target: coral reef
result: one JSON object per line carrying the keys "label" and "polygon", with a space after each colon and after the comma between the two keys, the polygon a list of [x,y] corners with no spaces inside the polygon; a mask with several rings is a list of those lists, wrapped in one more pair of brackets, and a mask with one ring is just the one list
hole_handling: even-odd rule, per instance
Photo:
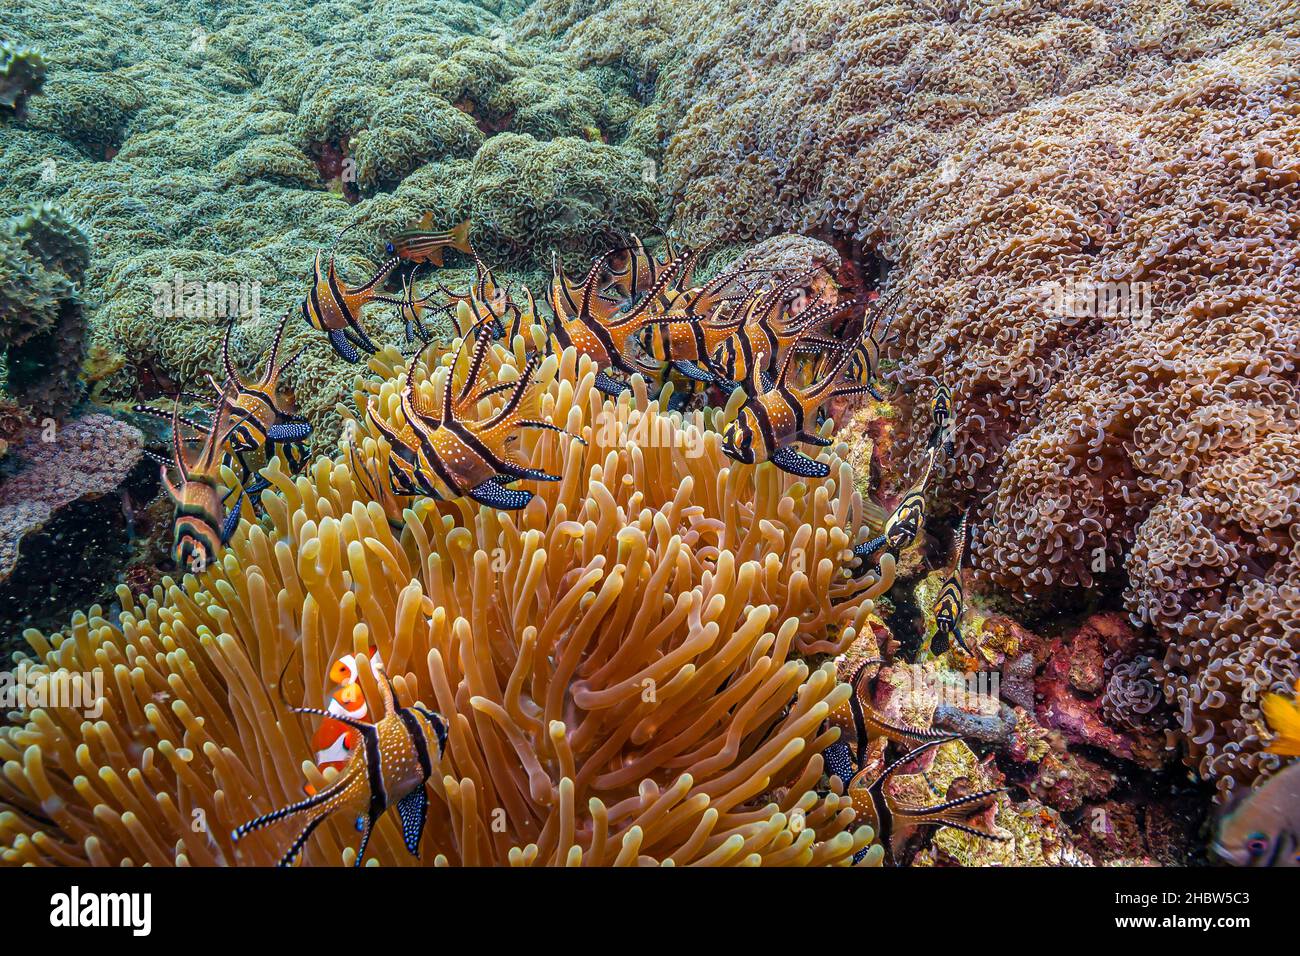
{"label": "coral reef", "polygon": [[[473,215],[475,243],[494,267],[514,266],[535,282],[549,265],[548,241],[570,256],[575,267],[611,236],[654,231],[659,215],[647,144],[627,139],[645,107],[623,71],[600,66],[576,70],[551,45],[521,40],[506,29],[515,5],[481,5],[445,0],[346,1],[314,9],[308,26],[294,0],[274,0],[240,12],[199,0],[171,19],[146,8],[73,10],[37,0],[7,18],[6,29],[54,63],[42,96],[31,98],[26,120],[0,126],[0,209],[39,197],[53,201],[95,236],[98,251],[84,282],[93,344],[126,358],[126,365],[97,385],[101,401],[150,400],[177,387],[202,388],[202,373],[213,371],[225,317],[209,306],[190,314],[157,308],[157,289],[175,283],[260,292],[256,311],[240,311],[235,360],[247,367],[265,342],[261,327],[298,303],[312,254],[354,218],[364,222],[340,244],[340,270],[355,277],[382,255],[384,237],[427,213],[449,226]],[[314,425],[313,450],[328,453],[338,436],[331,410],[349,392],[354,372],[335,364],[309,331],[295,323],[286,346],[312,345],[287,378],[301,409]]]}
{"label": "coral reef", "polygon": [[522,17],[534,36],[562,36],[577,64],[618,64],[653,79],[668,135],[659,173],[681,229],[744,240],[792,229],[864,251],[863,263],[892,262],[901,289],[898,383],[917,466],[935,382],[951,388],[957,411],[956,456],[947,469],[958,507],[973,506],[973,564],[997,585],[1030,596],[1129,581],[1128,608],[1169,642],[1155,669],[1164,694],[1178,709],[1191,763],[1227,790],[1279,765],[1260,752],[1258,698],[1296,678],[1298,569],[1295,544],[1300,324],[1294,267],[1300,183],[1296,102],[1300,26],[1285,5],[1249,2],[1195,7],[1165,18],[1151,4],[920,5],[757,2],[589,5],[543,0]]}
{"label": "coral reef", "polygon": [[41,92],[44,81],[46,68],[42,55],[37,51],[23,47],[16,47],[5,41],[0,41],[0,118],[25,119],[28,98]]}
{"label": "coral reef", "polygon": [[[960,731],[1000,761],[989,767],[966,748],[946,748],[943,779],[1007,780],[1030,795],[997,808],[1012,845],[970,845],[947,833],[919,853],[923,863],[1175,860],[1178,824],[1160,822],[1122,778],[1152,781],[1177,751],[1225,797],[1281,765],[1259,703],[1300,679],[1300,294],[1295,268],[1300,178],[1300,24],[1286,5],[1239,0],[1174,9],[1154,3],[908,4],[765,0],[638,2],[387,0],[316,5],[308,24],[293,0],[271,0],[248,12],[197,0],[169,23],[144,6],[114,16],[32,0],[5,27],[54,65],[40,95],[39,58],[0,47],[0,210],[55,202],[0,237],[0,291],[13,401],[0,402],[0,443],[23,442],[34,413],[71,407],[88,318],[94,400],[121,404],[202,386],[230,318],[236,365],[251,369],[276,318],[301,299],[312,253],[336,242],[341,275],[353,283],[372,273],[390,234],[427,213],[441,227],[472,219],[474,246],[507,282],[536,281],[554,248],[571,271],[631,232],[719,242],[706,267],[824,268],[806,295],[899,293],[885,401],[830,404],[840,429],[829,483],[805,483],[716,461],[712,417],[639,419],[700,440],[703,458],[605,440],[582,452],[546,435],[533,445],[566,479],[519,515],[399,500],[383,491],[386,447],[356,418],[351,446],[294,481],[278,475],[269,518],[242,531],[226,560],[203,577],[165,583],[48,639],[31,635],[44,665],[114,666],[114,732],[48,714],[1,738],[12,804],[35,813],[51,798],[63,814],[47,832],[26,817],[0,817],[7,860],[165,861],[275,860],[273,833],[234,850],[220,830],[299,793],[303,730],[263,686],[310,626],[317,656],[288,671],[289,690],[320,703],[320,661],[382,638],[405,697],[435,703],[457,721],[436,836],[448,862],[644,861],[844,861],[869,838],[852,832],[840,793],[817,795],[823,733],[804,719],[842,693],[818,659],[867,626],[867,603],[827,604],[866,495],[887,511],[920,471],[936,387],[952,390],[957,427],[922,534],[898,558],[916,605],[900,590],[879,643],[946,681],[970,667],[1001,669],[1003,699],[985,708],[939,704],[914,718]],[[718,626],[718,643],[695,650],[690,628],[645,639],[646,660],[627,661],[596,636],[572,663],[583,695],[586,681],[677,665],[668,699],[556,710],[566,645],[545,657],[546,617],[568,599],[595,616],[618,569],[622,588],[598,636],[656,600],[650,581]],[[952,510],[970,513],[969,583],[1056,608],[1125,607],[1143,636],[1107,612],[1035,633],[999,613],[971,613],[966,632],[979,654],[925,657],[910,611],[930,634],[937,549]],[[284,378],[317,453],[333,454],[354,375],[296,318],[284,348],[307,350]],[[625,406],[591,395],[585,366],[548,367],[550,402],[580,428],[652,407],[642,390]],[[786,682],[730,725],[703,704],[697,674]],[[39,237],[73,218],[97,239],[94,261],[55,255]],[[106,776],[86,789],[60,736],[85,743]],[[345,828],[330,823],[312,861],[348,859]],[[376,307],[365,316],[376,342],[398,341],[397,313]],[[675,729],[684,747],[652,772],[648,743]],[[62,364],[25,379],[24,341]],[[210,841],[177,824],[194,809],[218,823]],[[356,386],[393,416],[395,384]],[[386,822],[377,849],[385,863],[400,860],[396,831]],[[462,285],[468,260],[454,253],[437,280]],[[733,784],[757,768],[770,780],[741,796]],[[74,349],[39,349],[57,326]],[[157,569],[142,561],[129,580],[152,585]],[[400,369],[389,353],[374,369],[390,380]],[[592,741],[612,734],[622,751],[606,755]],[[721,585],[753,593],[737,608]]]}
{"label": "coral reef", "polygon": [[10,449],[9,458],[20,462],[20,471],[0,483],[0,581],[11,573],[19,557],[19,547],[24,537],[41,528],[61,507],[88,496],[98,496],[114,492],[141,458],[144,443],[138,430],[107,415],[95,413],[72,420],[62,425],[31,429],[22,442]]}
{"label": "coral reef", "polygon": [[46,202],[0,226],[0,348],[3,352],[5,390],[13,401],[41,417],[63,418],[81,394],[78,378],[84,353],[85,322],[79,285],[90,261],[89,242],[83,231]]}
{"label": "coral reef", "polygon": [[[0,755],[6,762],[0,832],[5,863],[266,863],[279,857],[285,835],[270,827],[232,845],[230,828],[327,781],[311,762],[306,723],[286,710],[286,700],[321,705],[330,659],[377,646],[402,698],[435,707],[450,723],[450,741],[435,783],[424,860],[444,864],[846,864],[862,849],[865,866],[882,861],[869,827],[850,831],[854,812],[836,791],[818,793],[823,749],[836,738],[822,722],[850,694],[830,662],[818,666],[804,656],[838,653],[852,644],[893,575],[854,583],[842,574],[863,510],[837,449],[826,481],[798,481],[770,466],[730,468],[706,413],[660,413],[641,385],[615,403],[593,390],[595,369],[571,351],[542,365],[542,412],[589,443],[545,431],[528,437],[528,459],[563,480],[540,484],[528,509],[508,514],[461,500],[396,499],[377,482],[389,450],[355,418],[338,459],[320,458],[296,481],[271,465],[266,524],[243,524],[226,553],[201,576],[163,582],[149,597],[118,588],[122,612],[116,624],[97,606],[51,637],[28,630],[37,685],[59,671],[109,673],[101,718],[87,721],[74,707],[47,706],[0,730]],[[374,400],[386,415],[395,397],[401,357],[389,350],[371,362],[386,380],[359,381],[358,406]],[[322,825],[305,852],[310,863],[352,860],[350,821]],[[411,863],[392,818],[384,818],[368,851],[384,863]],[[496,348],[491,358],[502,376],[516,375],[519,358]],[[368,667],[361,674],[367,696],[377,693]]]}

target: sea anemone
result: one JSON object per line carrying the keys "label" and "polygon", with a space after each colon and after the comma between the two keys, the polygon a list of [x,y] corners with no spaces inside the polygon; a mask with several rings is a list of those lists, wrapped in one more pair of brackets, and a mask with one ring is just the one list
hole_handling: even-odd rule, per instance
{"label": "sea anemone", "polygon": [[[337,458],[321,457],[295,479],[271,461],[263,522],[243,525],[211,568],[136,597],[119,587],[120,616],[96,606],[55,636],[26,632],[36,656],[17,724],[1,729],[0,856],[7,863],[267,864],[279,858],[288,835],[274,826],[232,844],[231,828],[332,780],[310,761],[310,720],[287,708],[323,705],[330,662],[341,654],[379,649],[403,702],[422,701],[446,717],[451,739],[431,781],[432,801],[422,860],[444,865],[813,864],[879,864],[882,853],[837,788],[825,789],[820,752],[837,738],[822,722],[850,694],[831,663],[807,659],[846,650],[893,579],[893,564],[855,583],[844,571],[861,524],[862,506],[840,448],[829,449],[830,478],[799,482],[769,465],[737,468],[722,455],[713,412],[663,413],[640,381],[616,403],[593,389],[595,368],[569,351],[542,363],[541,412],[588,443],[553,432],[528,433],[523,453],[562,481],[539,484],[527,509],[506,514],[462,500],[395,499],[381,480],[387,447],[354,416]],[[303,854],[309,864],[353,862],[351,821],[332,820],[316,831]],[[51,697],[59,670],[81,689],[104,677],[100,711],[93,719]],[[413,863],[390,815],[377,828],[367,856],[387,864]],[[388,381],[358,381],[359,403],[396,394],[400,357],[388,350],[371,363]],[[515,354],[493,347],[497,377],[518,375],[521,338]],[[378,700],[372,671],[361,667],[367,699]],[[417,387],[431,374],[417,363]]]}

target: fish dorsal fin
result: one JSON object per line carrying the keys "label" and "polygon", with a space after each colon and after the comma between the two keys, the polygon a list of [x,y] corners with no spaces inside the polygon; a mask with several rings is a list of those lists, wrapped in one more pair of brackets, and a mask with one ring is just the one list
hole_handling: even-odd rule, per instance
{"label": "fish dorsal fin", "polygon": [[303,354],[305,347],[299,349],[283,362],[279,362],[279,354],[290,313],[286,312],[283,316],[277,328],[270,345],[266,371],[263,377],[262,384],[267,387],[274,386],[278,381],[281,374],[295,362]]}
{"label": "fish dorsal fin", "polygon": [[523,402],[529,392],[533,377],[541,361],[541,356],[534,352],[525,365],[507,400],[499,410],[486,422],[469,425],[482,442],[501,457],[506,457],[504,450],[505,443],[511,432],[526,415]]}
{"label": "fish dorsal fin", "polygon": [[434,224],[433,215],[431,211],[426,211],[420,219],[417,225],[417,228],[427,231],[432,229]]}
{"label": "fish dorsal fin", "polygon": [[794,349],[789,349],[783,357],[777,372],[776,381],[777,386],[784,388],[795,394],[801,395],[802,391],[792,384],[791,376],[797,356]]}
{"label": "fish dorsal fin", "polygon": [[[494,275],[478,255],[474,254],[476,274],[475,291],[480,300],[486,302],[490,296],[496,292],[496,285]],[[492,292],[487,291],[490,283]]]}
{"label": "fish dorsal fin", "polygon": [[[335,263],[335,256],[338,243],[344,235],[363,222],[363,219],[357,219],[339,230],[329,248],[328,277],[336,280],[338,275]],[[319,257],[320,253],[318,250],[316,260],[316,275],[319,280]]]}
{"label": "fish dorsal fin", "polygon": [[969,512],[964,512],[962,516],[956,531],[956,548],[952,572],[955,576],[960,570],[968,533],[968,522]]}
{"label": "fish dorsal fin", "polygon": [[484,362],[491,344],[493,333],[493,327],[491,323],[495,318],[489,309],[489,314],[475,323],[476,333],[474,346],[471,352],[465,380],[457,397],[457,402],[463,402],[466,397],[470,395],[482,372]]}
{"label": "fish dorsal fin", "polygon": [[219,396],[211,427],[197,457],[193,463],[188,465],[188,472],[197,472],[214,477],[221,462],[223,447],[236,423],[231,422],[232,412],[238,412],[240,419],[248,418],[250,413],[236,405],[235,394],[228,387],[219,388],[210,374],[207,379]]}
{"label": "fish dorsal fin", "polygon": [[231,335],[236,320],[232,316],[228,321],[223,335],[222,350],[222,363],[228,380],[240,383],[240,378],[231,358],[229,350]]}
{"label": "fish dorsal fin", "polygon": [[803,281],[817,272],[817,267],[794,275],[780,282],[762,298],[758,307],[761,314],[758,321],[763,322],[770,322],[774,317],[774,311],[784,305],[786,296],[790,291]]}
{"label": "fish dorsal fin", "polygon": [[606,327],[613,328],[640,321],[645,313],[651,308],[665,290],[669,288],[680,274],[684,263],[694,253],[689,253],[684,256],[673,258],[661,268],[654,282],[640,301],[615,321],[608,322]]}
{"label": "fish dorsal fin", "polygon": [[589,318],[595,319],[595,314],[591,308],[592,301],[598,297],[600,279],[608,253],[594,262],[582,284],[581,297],[578,309],[578,314],[584,321]]}

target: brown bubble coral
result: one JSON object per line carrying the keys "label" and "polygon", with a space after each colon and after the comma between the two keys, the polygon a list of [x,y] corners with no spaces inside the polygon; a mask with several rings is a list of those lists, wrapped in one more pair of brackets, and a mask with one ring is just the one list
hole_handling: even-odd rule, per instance
{"label": "brown bubble coral", "polygon": [[[635,3],[595,10],[544,0],[526,18],[538,30],[562,31],[580,62],[658,60],[658,94],[671,128],[659,175],[676,204],[675,227],[737,240],[797,229],[893,264],[888,287],[899,289],[897,385],[916,469],[929,431],[929,402],[940,380],[956,397],[956,449],[943,477],[959,508],[972,507],[972,563],[988,580],[1017,594],[1060,597],[1065,589],[1128,585],[1127,608],[1166,639],[1169,652],[1153,666],[1163,692],[1179,713],[1190,762],[1226,790],[1278,765],[1276,756],[1261,756],[1260,694],[1287,686],[1298,670],[1296,495],[1300,330],[1296,261],[1300,199],[1299,31],[1292,15],[1275,4],[1116,7],[1073,3],[924,6],[807,4],[792,12],[776,2],[663,5],[648,14]],[[620,50],[647,41],[654,56]]]}
{"label": "brown bubble coral", "polygon": [[[32,707],[0,734],[3,861],[10,863],[271,863],[290,836],[271,827],[231,845],[231,828],[326,782],[310,761],[310,722],[287,711],[284,702],[321,706],[333,658],[377,646],[404,702],[419,700],[445,716],[451,737],[435,776],[423,860],[436,864],[846,864],[873,839],[841,795],[819,792],[827,713],[848,697],[831,663],[813,664],[804,655],[839,652],[852,643],[890,579],[853,584],[841,573],[862,516],[846,467],[831,453],[833,479],[804,484],[772,468],[729,468],[715,434],[698,415],[662,414],[641,389],[615,403],[593,390],[595,369],[569,352],[541,367],[542,411],[590,443],[549,432],[528,435],[530,461],[563,479],[541,484],[526,510],[505,514],[464,501],[373,499],[368,491],[388,452],[356,423],[339,459],[320,458],[298,479],[272,469],[265,524],[242,526],[225,555],[205,573],[134,598],[121,587],[122,616],[115,622],[99,607],[50,638],[30,631],[38,685],[57,670],[105,675],[103,714],[90,720],[69,707]],[[306,845],[307,863],[351,861],[351,821],[330,821]],[[384,864],[412,864],[391,817],[379,824],[368,854]],[[391,382],[363,382],[359,397],[387,404]],[[504,378],[517,374],[517,360],[494,348],[495,371]],[[373,367],[396,372],[399,356],[388,351]],[[368,696],[377,692],[368,666],[360,678]],[[643,438],[620,431],[644,423]]]}

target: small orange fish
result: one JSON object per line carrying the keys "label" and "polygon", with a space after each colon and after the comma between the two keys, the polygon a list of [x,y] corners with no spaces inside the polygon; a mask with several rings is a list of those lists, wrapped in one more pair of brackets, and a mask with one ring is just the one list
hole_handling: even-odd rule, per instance
{"label": "small orange fish", "polygon": [[469,240],[471,220],[467,219],[450,230],[433,230],[432,213],[426,213],[417,226],[398,232],[386,246],[386,253],[390,256],[396,256],[407,261],[419,263],[430,263],[436,266],[442,266],[445,247],[449,247],[466,254],[472,254],[473,250]]}
{"label": "small orange fish", "polygon": [[[327,710],[329,716],[324,716],[312,739],[318,769],[324,772],[328,767],[341,768],[346,764],[359,739],[358,732],[344,721],[367,721],[368,707],[358,681],[358,669],[355,655],[349,654],[341,657],[333,663],[329,672],[329,679],[337,687],[331,694]],[[303,788],[307,795],[313,795],[317,792],[310,783]],[[378,661],[377,651],[372,648],[371,659]]]}
{"label": "small orange fish", "polygon": [[[346,814],[361,835],[354,865],[362,866],[375,824],[390,807],[397,807],[406,848],[417,860],[428,815],[427,783],[444,755],[449,729],[440,715],[418,704],[399,706],[393,685],[377,660],[372,663],[381,696],[379,719],[372,724],[339,717],[362,738],[338,776],[324,791],[255,818],[232,830],[232,840],[237,842],[251,832],[294,817],[304,825],[280,857],[279,866],[291,866],[316,828],[334,813]],[[292,708],[293,712],[329,716],[328,712],[312,708]]]}
{"label": "small orange fish", "polygon": [[1261,700],[1261,708],[1268,724],[1275,736],[1266,748],[1268,752],[1284,756],[1300,756],[1300,679],[1294,685],[1294,696],[1289,698],[1281,694],[1273,693],[1265,694]]}

